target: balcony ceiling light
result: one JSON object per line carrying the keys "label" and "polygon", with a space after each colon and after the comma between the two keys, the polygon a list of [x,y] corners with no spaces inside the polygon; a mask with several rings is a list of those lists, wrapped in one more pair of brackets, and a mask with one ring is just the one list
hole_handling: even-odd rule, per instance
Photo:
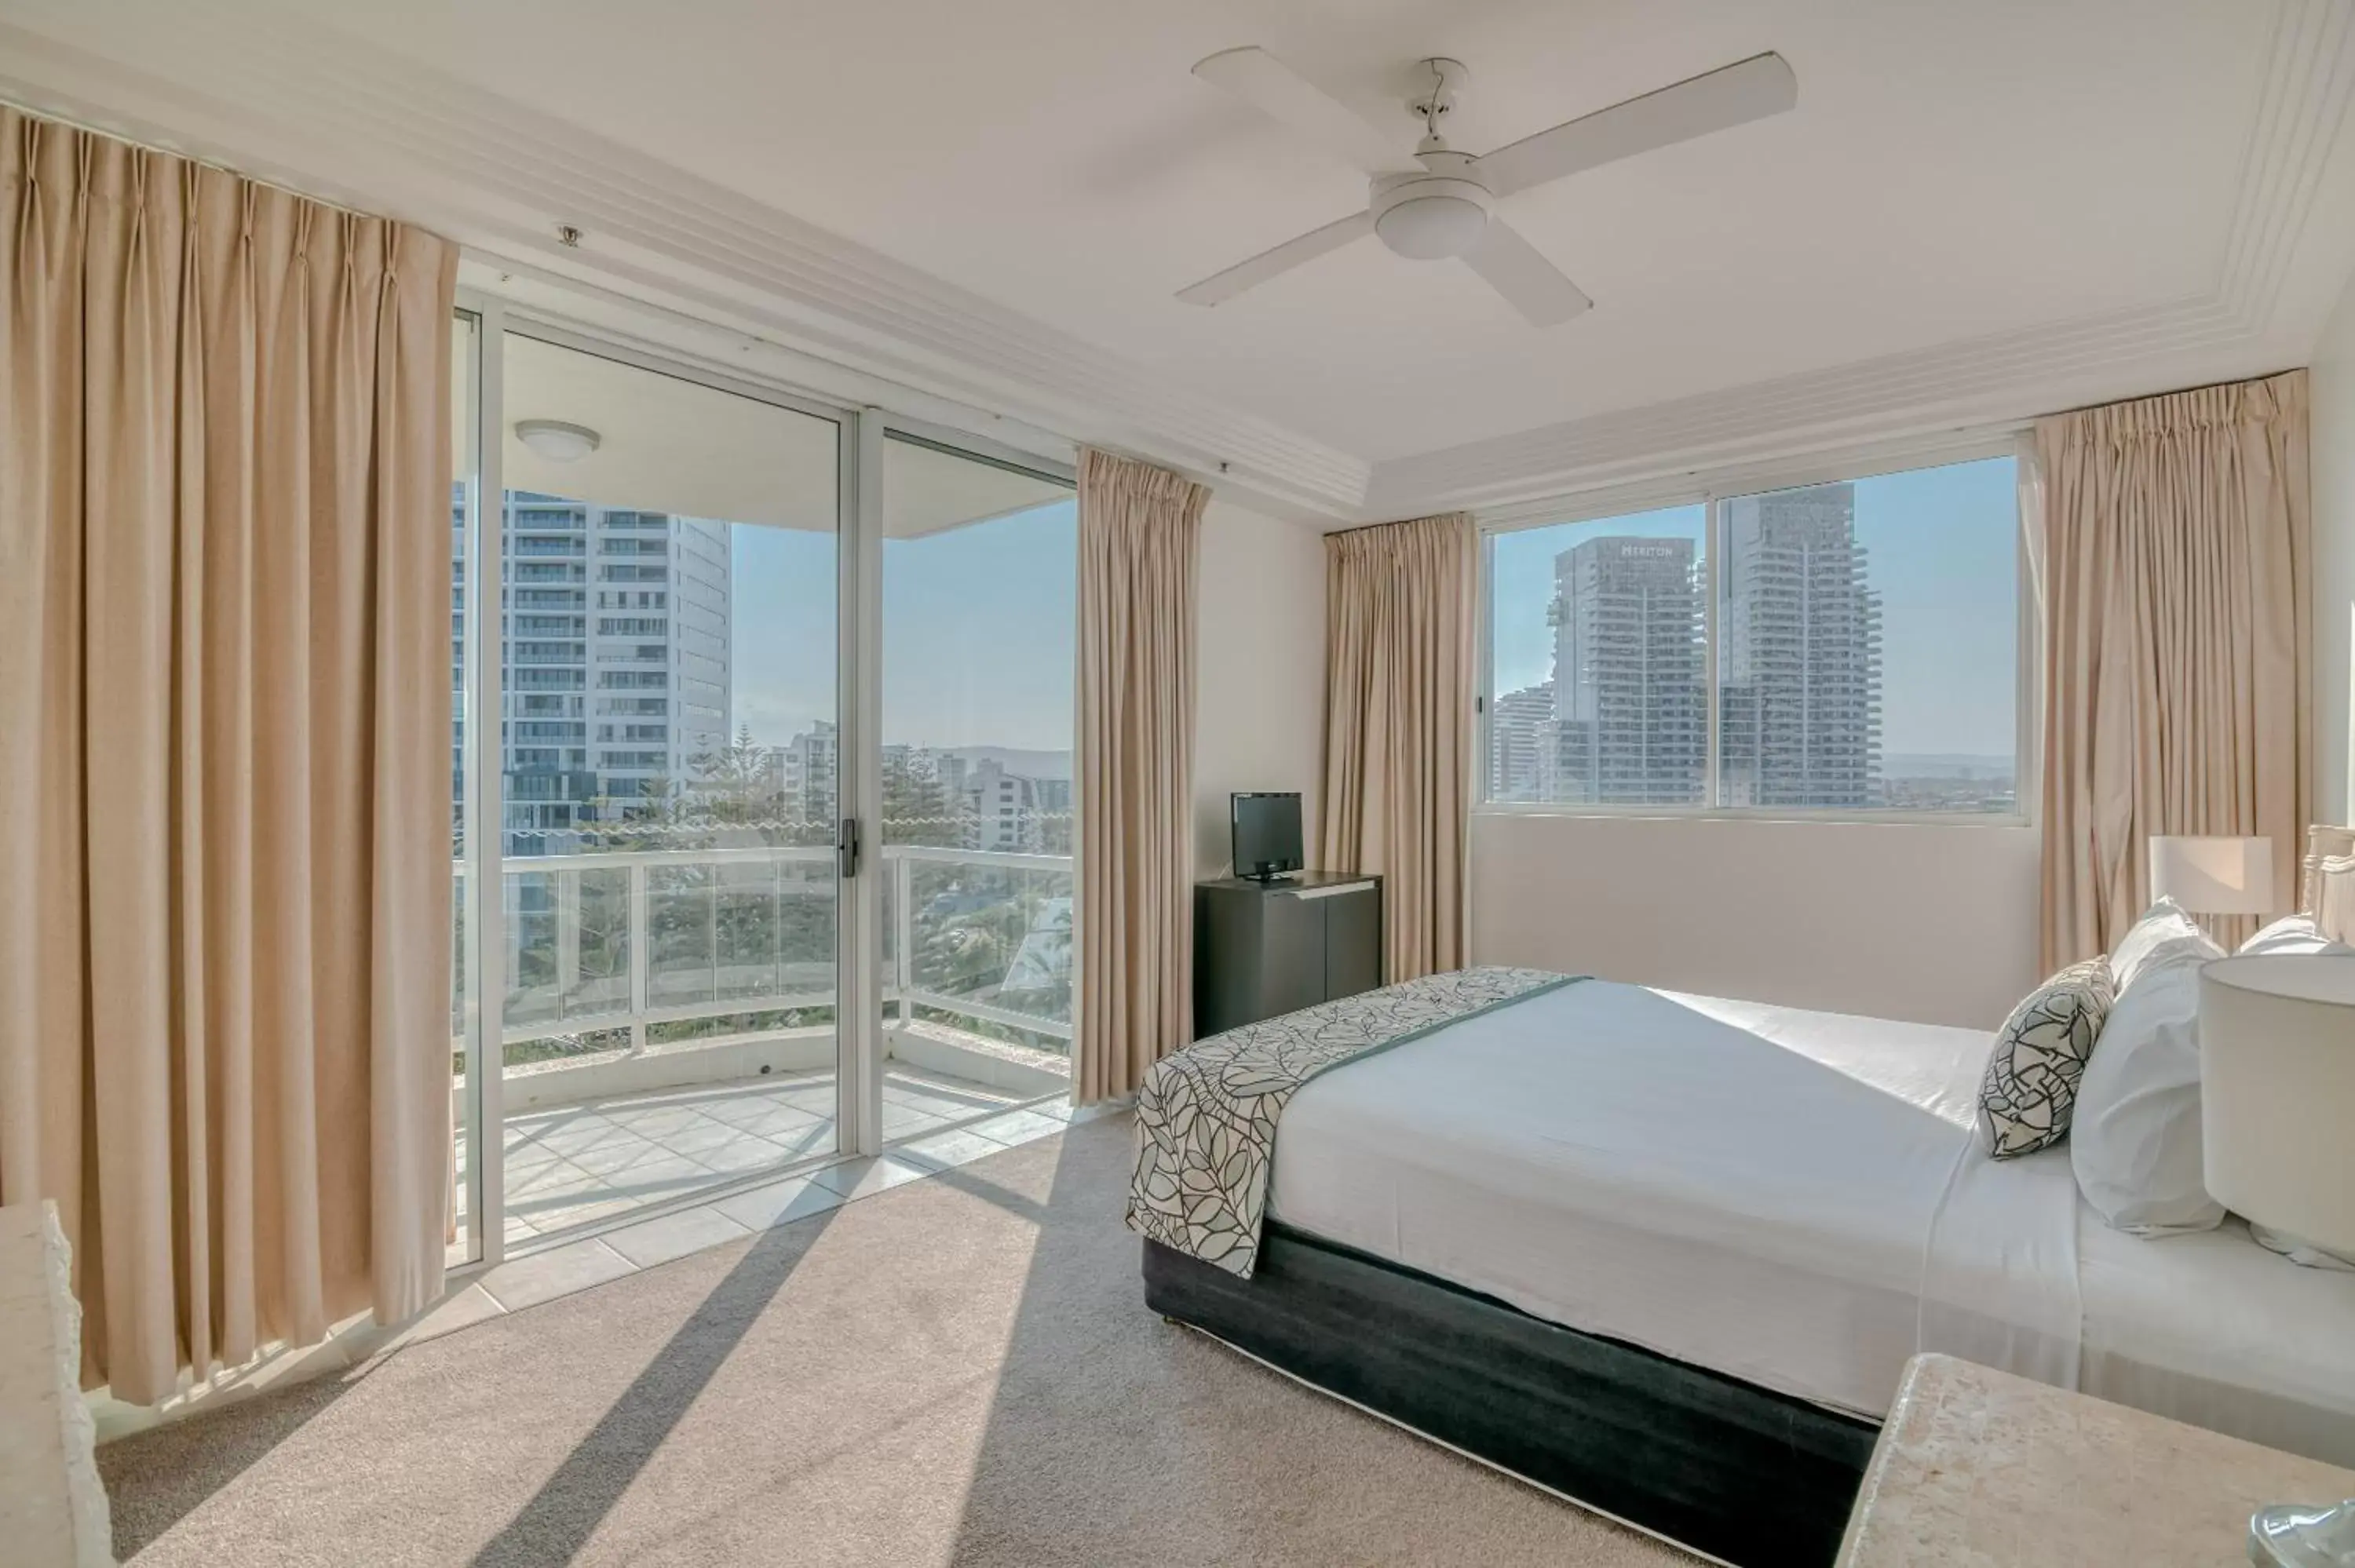
{"label": "balcony ceiling light", "polygon": [[597,430],[576,423],[549,419],[527,419],[516,421],[513,431],[519,441],[536,455],[553,462],[573,462],[599,450],[602,439]]}

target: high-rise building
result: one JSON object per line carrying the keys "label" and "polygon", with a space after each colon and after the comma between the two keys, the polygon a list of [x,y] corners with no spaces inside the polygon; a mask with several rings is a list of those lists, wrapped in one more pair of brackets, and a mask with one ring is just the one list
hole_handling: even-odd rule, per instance
{"label": "high-rise building", "polygon": [[796,734],[787,745],[778,748],[781,806],[787,820],[800,825],[832,824],[835,820],[836,782],[837,775],[837,734],[835,723],[818,719],[810,729]]}
{"label": "high-rise building", "polygon": [[1557,799],[1556,779],[1559,764],[1558,727],[1555,720],[1553,683],[1550,681],[1496,697],[1489,719],[1490,765],[1489,799],[1501,801],[1549,801]]}
{"label": "high-rise building", "polygon": [[1854,486],[1840,482],[1738,498],[1725,503],[1726,558],[1722,568],[1721,731],[1724,804],[1861,809],[1880,806],[1880,607],[1866,577],[1866,552],[1856,541]]}
{"label": "high-rise building", "polygon": [[[500,654],[504,662],[502,760],[506,832],[511,853],[530,853],[563,846],[546,836],[624,819],[658,804],[727,747],[730,688],[731,562],[728,524],[510,491],[504,507]],[[459,636],[466,588],[462,495],[454,505],[457,592],[453,605],[453,674],[464,680]]]}
{"label": "high-rise building", "polygon": [[1039,853],[1044,844],[1038,791],[1034,780],[1008,773],[1001,763],[986,758],[974,766],[964,781],[964,797],[975,825],[976,841],[970,847],[990,852]]}
{"label": "high-rise building", "polygon": [[1553,710],[1557,752],[1554,799],[1576,803],[1698,804],[1702,800],[1707,744],[1701,589],[1696,577],[1694,543],[1689,539],[1614,536],[1586,540],[1556,556],[1556,594],[1549,615],[1555,630]]}

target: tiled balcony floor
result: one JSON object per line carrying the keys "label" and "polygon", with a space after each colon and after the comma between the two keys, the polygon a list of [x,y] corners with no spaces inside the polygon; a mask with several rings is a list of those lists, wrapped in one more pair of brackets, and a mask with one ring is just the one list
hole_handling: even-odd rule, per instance
{"label": "tiled balcony floor", "polygon": [[[832,1071],[819,1070],[603,1099],[512,1116],[505,1128],[506,1243],[511,1247],[534,1245],[538,1238],[678,1199],[760,1172],[835,1152],[836,1080]],[[893,1063],[883,1085],[883,1131],[888,1145],[932,1135],[1026,1103],[1014,1093]]]}

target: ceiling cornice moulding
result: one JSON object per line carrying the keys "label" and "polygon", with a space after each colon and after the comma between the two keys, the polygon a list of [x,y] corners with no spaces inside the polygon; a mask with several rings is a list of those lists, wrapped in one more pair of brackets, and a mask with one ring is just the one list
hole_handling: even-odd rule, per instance
{"label": "ceiling cornice moulding", "polygon": [[[1463,506],[1486,509],[1801,451],[1897,440],[2301,362],[2355,260],[2355,204],[2328,175],[2355,93],[2355,0],[2276,0],[2218,278],[2210,291],[1724,388],[1374,463],[1167,379],[1144,366],[673,166],[401,56],[369,50],[358,70],[347,36],[292,7],[264,28],[197,0],[109,33],[102,11],[59,0],[26,0],[0,27],[0,91],[29,105],[224,161],[264,177],[438,228],[485,260],[696,319],[795,355],[1069,438],[1132,452],[1238,489],[1266,509],[1337,525]],[[579,249],[557,243],[559,223],[584,231]]]}

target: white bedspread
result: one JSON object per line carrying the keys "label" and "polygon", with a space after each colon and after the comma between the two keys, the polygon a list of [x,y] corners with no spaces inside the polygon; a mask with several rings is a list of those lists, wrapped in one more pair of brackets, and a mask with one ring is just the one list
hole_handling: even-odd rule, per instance
{"label": "white bedspread", "polygon": [[1588,980],[1455,1026],[1313,1080],[1289,1104],[1278,1137],[1269,1212],[1283,1222],[1503,1299],[1533,1314],[1838,1407],[1878,1416],[1887,1409],[1904,1361],[1926,1338],[1932,1346],[2056,1382],[2074,1382],[2076,1344],[2075,1192],[2066,1160],[1964,1160],[1988,1034],[1667,993]]}
{"label": "white bedspread", "polygon": [[2083,1390],[2094,1395],[2355,1469],[2355,1274],[2300,1266],[2255,1245],[2237,1217],[2211,1232],[2145,1239],[2108,1229],[2088,1203],[2079,1208],[2083,1312]]}

